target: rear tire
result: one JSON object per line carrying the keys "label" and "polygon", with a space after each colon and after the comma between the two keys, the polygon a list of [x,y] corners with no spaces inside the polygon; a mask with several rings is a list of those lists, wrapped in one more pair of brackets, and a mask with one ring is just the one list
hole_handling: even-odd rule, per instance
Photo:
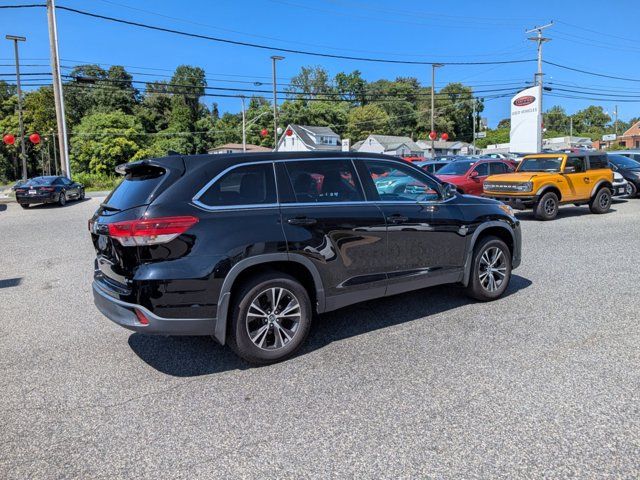
{"label": "rear tire", "polygon": [[29,208],[29,204],[22,204],[21,202],[20,206],[24,209],[28,209]]}
{"label": "rear tire", "polygon": [[502,296],[508,286],[511,276],[512,267],[511,258],[511,253],[507,245],[497,237],[489,236],[484,238],[474,247],[474,251],[469,281],[466,290],[467,295],[477,300],[486,302],[494,300]]}
{"label": "rear tire", "polygon": [[80,193],[78,199],[81,201],[85,199],[85,192],[84,188],[83,188]]}
{"label": "rear tire", "polygon": [[66,194],[63,190],[59,195],[58,201],[58,205],[61,207],[65,206],[66,204]]}
{"label": "rear tire", "polygon": [[272,272],[259,275],[246,281],[234,295],[235,299],[228,337],[228,344],[235,353],[248,362],[257,365],[265,365],[281,361],[293,355],[303,343],[308,335],[313,317],[313,310],[309,296],[305,288],[294,278],[284,273]]}
{"label": "rear tire", "polygon": [[628,182],[626,193],[627,194],[629,198],[635,198],[638,194],[638,190],[636,186],[633,182]]}
{"label": "rear tire", "polygon": [[547,192],[537,202],[534,207],[534,214],[536,219],[545,221],[552,220],[556,218],[558,213],[559,203],[558,196],[553,192]]}
{"label": "rear tire", "polygon": [[612,196],[611,191],[605,187],[600,189],[592,199],[589,204],[590,209],[592,213],[597,214],[603,214],[608,212],[611,206],[612,200]]}

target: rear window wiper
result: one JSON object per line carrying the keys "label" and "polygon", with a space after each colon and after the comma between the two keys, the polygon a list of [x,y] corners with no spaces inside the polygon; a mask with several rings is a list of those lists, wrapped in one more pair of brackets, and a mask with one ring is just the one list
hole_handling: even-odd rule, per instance
{"label": "rear window wiper", "polygon": [[104,210],[111,211],[121,211],[121,209],[111,206],[105,203],[101,203],[100,205]]}

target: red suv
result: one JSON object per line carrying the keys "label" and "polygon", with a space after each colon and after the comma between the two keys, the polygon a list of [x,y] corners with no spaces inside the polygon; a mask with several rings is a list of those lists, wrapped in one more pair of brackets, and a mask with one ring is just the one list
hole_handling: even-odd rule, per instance
{"label": "red suv", "polygon": [[457,189],[460,193],[480,196],[483,192],[483,181],[490,175],[495,175],[501,173],[511,173],[515,171],[516,166],[514,162],[508,160],[494,159],[461,159],[448,163],[437,172],[436,177],[442,181],[456,185]]}

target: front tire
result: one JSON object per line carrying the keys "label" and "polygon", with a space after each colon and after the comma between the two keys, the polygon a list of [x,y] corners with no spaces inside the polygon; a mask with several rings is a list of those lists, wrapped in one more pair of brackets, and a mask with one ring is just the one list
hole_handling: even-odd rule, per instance
{"label": "front tire", "polygon": [[235,297],[228,340],[230,348],[239,356],[248,362],[257,365],[264,365],[282,361],[295,353],[305,340],[310,329],[313,313],[311,302],[307,291],[294,277],[278,272],[271,272],[254,277],[243,284]]}
{"label": "front tire", "polygon": [[67,199],[66,198],[66,194],[63,190],[59,195],[58,201],[58,205],[61,207],[65,206],[66,204]]}
{"label": "front tire", "polygon": [[629,198],[635,198],[638,194],[638,190],[636,186],[633,182],[629,181],[626,188],[626,193]]}
{"label": "front tire", "polygon": [[559,203],[558,196],[553,192],[547,192],[540,198],[534,207],[534,214],[536,219],[546,221],[552,220],[556,218],[558,213]]}
{"label": "front tire", "polygon": [[467,295],[479,301],[489,301],[497,299],[504,293],[508,286],[510,280],[512,268],[511,259],[511,253],[507,245],[497,237],[490,236],[484,238],[475,246],[474,251],[469,281],[466,291]]}
{"label": "front tire", "polygon": [[603,214],[608,212],[611,206],[612,198],[611,191],[606,187],[600,189],[592,199],[589,205],[591,212],[595,214]]}

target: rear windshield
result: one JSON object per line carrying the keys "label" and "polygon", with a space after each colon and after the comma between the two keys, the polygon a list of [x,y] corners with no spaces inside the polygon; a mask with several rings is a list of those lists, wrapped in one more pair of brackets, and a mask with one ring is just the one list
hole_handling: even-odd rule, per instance
{"label": "rear windshield", "polygon": [[21,186],[32,186],[51,185],[54,180],[59,177],[36,177],[31,179],[30,179],[25,183],[21,184]]}
{"label": "rear windshield", "polygon": [[122,210],[150,203],[154,192],[165,179],[166,170],[162,168],[154,166],[144,166],[136,169],[126,174],[123,181],[117,186],[105,200],[104,204],[114,209]]}

